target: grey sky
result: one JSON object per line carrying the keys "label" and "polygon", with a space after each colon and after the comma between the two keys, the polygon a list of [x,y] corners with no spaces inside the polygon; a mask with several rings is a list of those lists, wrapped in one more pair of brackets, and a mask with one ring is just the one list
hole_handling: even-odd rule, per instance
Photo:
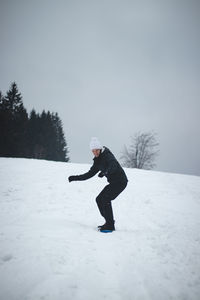
{"label": "grey sky", "polygon": [[0,0],[0,89],[4,94],[12,81],[16,81],[22,94],[25,107],[30,111],[34,107],[39,113],[43,109],[58,112],[63,122],[67,142],[70,149],[71,162],[89,163],[93,159],[88,146],[91,136],[98,136],[102,143],[110,148],[118,159],[124,144],[129,145],[129,137],[138,131],[157,131],[160,144],[160,156],[157,162],[157,170],[200,175],[200,81],[200,1],[194,0],[139,1],[97,0],[45,1],[41,0],[29,1]]}

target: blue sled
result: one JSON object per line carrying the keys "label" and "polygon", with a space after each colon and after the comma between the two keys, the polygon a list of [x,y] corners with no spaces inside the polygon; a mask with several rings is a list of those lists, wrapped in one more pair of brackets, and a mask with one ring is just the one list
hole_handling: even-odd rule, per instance
{"label": "blue sled", "polygon": [[100,230],[100,232],[105,233],[110,233],[114,231],[112,230]]}

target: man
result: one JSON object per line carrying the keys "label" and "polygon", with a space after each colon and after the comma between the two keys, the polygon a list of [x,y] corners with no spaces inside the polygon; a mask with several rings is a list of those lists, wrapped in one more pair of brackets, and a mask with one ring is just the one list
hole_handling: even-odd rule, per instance
{"label": "man", "polygon": [[100,171],[99,175],[97,176],[101,177],[105,176],[109,184],[105,186],[105,187],[97,197],[96,200],[100,213],[105,219],[105,224],[101,226],[98,226],[98,229],[103,232],[111,232],[115,230],[115,228],[111,200],[113,200],[126,188],[128,180],[124,171],[114,156],[108,148],[102,146],[98,139],[95,137],[91,139],[90,148],[95,156],[93,160],[94,160],[93,165],[87,173],[81,175],[71,176],[68,178],[69,182],[73,181],[86,180],[94,176]]}

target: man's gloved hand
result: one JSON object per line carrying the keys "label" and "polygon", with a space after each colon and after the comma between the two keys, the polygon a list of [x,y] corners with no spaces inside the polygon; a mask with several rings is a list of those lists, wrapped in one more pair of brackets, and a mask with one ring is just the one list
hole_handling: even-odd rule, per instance
{"label": "man's gloved hand", "polygon": [[98,177],[102,178],[103,177],[106,175],[102,172],[101,171],[98,175]]}
{"label": "man's gloved hand", "polygon": [[73,181],[77,181],[78,180],[78,176],[69,176],[68,179],[69,182]]}

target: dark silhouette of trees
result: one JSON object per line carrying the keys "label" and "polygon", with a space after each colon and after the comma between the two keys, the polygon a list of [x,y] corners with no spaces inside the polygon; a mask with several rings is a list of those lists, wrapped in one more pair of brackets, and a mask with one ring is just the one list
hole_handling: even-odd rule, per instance
{"label": "dark silhouette of trees", "polygon": [[156,139],[156,134],[151,132],[141,133],[139,132],[134,135],[134,137],[131,137],[131,143],[129,149],[125,146],[124,147],[121,158],[123,162],[124,167],[132,168],[145,169],[149,170],[154,168],[156,166],[155,161],[155,160],[159,153],[159,151],[157,148],[159,144]]}
{"label": "dark silhouette of trees", "polygon": [[29,116],[23,105],[22,97],[18,90],[16,83],[14,81],[11,86],[5,97],[4,97],[0,91],[0,156],[9,157],[22,157],[62,161],[69,162],[68,149],[63,130],[62,123],[57,113],[43,112],[39,114],[33,109]]}
{"label": "dark silhouette of trees", "polygon": [[23,153],[23,149],[25,146],[26,141],[24,140],[24,136],[28,119],[28,115],[26,110],[23,105],[22,97],[18,90],[16,83],[14,82],[11,86],[5,97],[1,93],[0,106],[0,146],[1,144],[0,150],[1,156],[11,156],[20,157]]}

